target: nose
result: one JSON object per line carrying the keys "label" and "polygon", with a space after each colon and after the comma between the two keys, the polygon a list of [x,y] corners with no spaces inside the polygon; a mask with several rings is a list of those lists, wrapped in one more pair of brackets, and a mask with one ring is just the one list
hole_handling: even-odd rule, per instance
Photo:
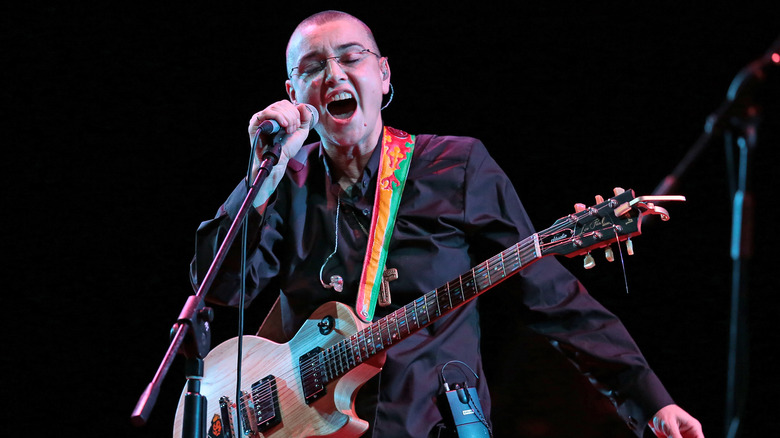
{"label": "nose", "polygon": [[326,82],[335,82],[344,79],[346,79],[346,75],[340,63],[334,58],[328,58],[326,62],[324,70]]}

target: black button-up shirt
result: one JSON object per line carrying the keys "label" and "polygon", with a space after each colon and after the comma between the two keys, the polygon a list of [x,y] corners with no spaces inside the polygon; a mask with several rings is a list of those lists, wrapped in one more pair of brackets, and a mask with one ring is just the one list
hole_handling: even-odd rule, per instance
{"label": "black button-up shirt", "polygon": [[[398,279],[390,283],[392,306],[377,307],[376,320],[468,271],[474,266],[531,235],[535,231],[509,179],[479,141],[471,138],[418,135],[385,266],[398,269]],[[248,257],[248,300],[260,293],[280,294],[281,327],[287,340],[293,337],[312,312],[327,301],[339,301],[354,307],[363,265],[375,193],[380,147],[376,148],[359,182],[347,193],[329,177],[328,160],[318,143],[305,146],[288,167],[263,218],[253,210],[249,216],[252,250]],[[623,418],[639,419],[641,425],[660,408],[673,402],[617,318],[596,302],[554,258],[544,258],[498,286],[507,297],[507,304],[518,308],[518,320],[507,323],[523,323],[545,336],[586,374],[599,377],[593,383],[609,394]],[[475,384],[487,419],[492,408],[480,356],[480,322],[475,300],[470,302],[387,350],[387,360],[380,375],[364,386],[355,405],[361,417],[372,423],[373,436],[420,438],[428,435],[443,418],[435,400],[441,389],[440,368],[449,361],[463,361],[481,377]],[[193,278],[206,271],[218,244],[247,193],[243,181],[220,209],[216,219],[200,224]],[[237,257],[229,257],[208,298],[214,303],[237,305],[238,278]],[[327,284],[332,274],[344,279],[344,292],[322,287],[319,276],[324,261],[323,280]]]}

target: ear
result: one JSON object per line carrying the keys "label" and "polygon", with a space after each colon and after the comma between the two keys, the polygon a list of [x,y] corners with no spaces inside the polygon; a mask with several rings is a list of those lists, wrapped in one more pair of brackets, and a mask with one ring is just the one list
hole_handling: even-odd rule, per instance
{"label": "ear", "polygon": [[288,95],[291,101],[295,104],[297,104],[296,96],[296,92],[290,80],[288,78],[285,83],[285,87]]}
{"label": "ear", "polygon": [[380,67],[381,77],[383,85],[383,94],[387,94],[389,92],[389,88],[391,73],[388,61],[388,58],[384,57],[381,62]]}

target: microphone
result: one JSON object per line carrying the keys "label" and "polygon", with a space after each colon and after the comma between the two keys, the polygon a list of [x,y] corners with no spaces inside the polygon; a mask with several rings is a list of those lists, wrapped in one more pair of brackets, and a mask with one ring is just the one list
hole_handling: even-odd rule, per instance
{"label": "microphone", "polygon": [[776,68],[780,66],[780,38],[778,38],[764,55],[750,63],[739,71],[729,86],[727,93],[727,98],[716,111],[707,118],[705,125],[705,132],[712,133],[718,128],[725,124],[727,119],[732,116],[743,117],[747,106],[751,105],[756,90],[767,80],[767,76],[773,73]]}
{"label": "microphone", "polygon": [[[276,134],[271,144],[264,147],[262,154],[263,159],[271,159],[274,166],[278,162],[282,147],[281,141],[285,133],[281,128],[277,121],[273,120],[264,120],[258,127],[258,131],[255,135],[255,139],[259,138],[259,133],[268,134]],[[307,110],[311,113],[312,117],[309,125],[311,130],[318,122],[319,118],[319,114],[316,108],[312,105],[304,103]]]}
{"label": "microphone", "polygon": [[[278,133],[282,129],[278,122],[274,120],[266,120],[260,123],[258,128],[260,133],[270,135]],[[319,113],[316,108],[312,105],[304,103],[304,104],[307,109],[311,113],[312,117],[310,124],[310,129],[317,125],[319,117]]]}

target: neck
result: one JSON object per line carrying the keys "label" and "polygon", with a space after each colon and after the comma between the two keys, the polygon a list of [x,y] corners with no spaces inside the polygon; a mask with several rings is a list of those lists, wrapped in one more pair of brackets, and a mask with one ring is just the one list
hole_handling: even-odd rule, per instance
{"label": "neck", "polygon": [[365,167],[370,159],[372,154],[378,143],[381,134],[381,130],[374,135],[372,135],[364,142],[353,145],[344,145],[332,144],[326,141],[322,141],[323,147],[333,166],[332,171],[333,180],[337,182],[345,189],[357,183],[361,179]]}

